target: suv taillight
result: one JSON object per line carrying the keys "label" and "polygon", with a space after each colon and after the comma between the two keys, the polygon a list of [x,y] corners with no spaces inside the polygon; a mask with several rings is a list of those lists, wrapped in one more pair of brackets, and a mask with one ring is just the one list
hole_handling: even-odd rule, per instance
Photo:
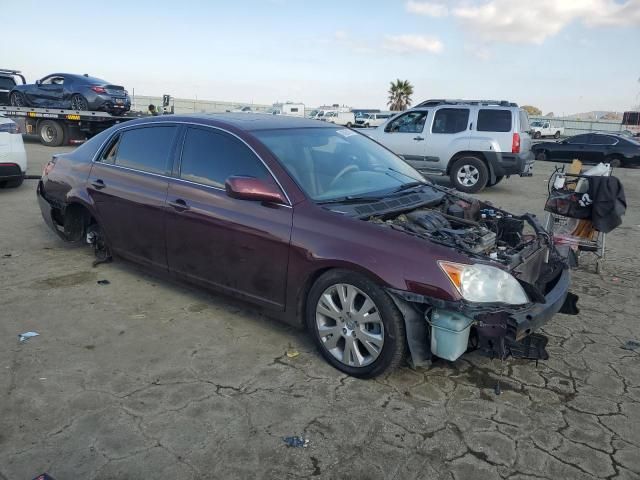
{"label": "suv taillight", "polygon": [[98,86],[94,86],[90,88],[97,93],[106,93],[106,89],[104,87]]}
{"label": "suv taillight", "polygon": [[512,153],[520,153],[520,145],[521,145],[519,133],[515,133],[513,134],[512,143]]}

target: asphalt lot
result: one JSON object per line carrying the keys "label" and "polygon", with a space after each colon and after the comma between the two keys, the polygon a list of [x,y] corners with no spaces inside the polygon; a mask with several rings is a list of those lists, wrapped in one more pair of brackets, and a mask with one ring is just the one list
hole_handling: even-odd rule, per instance
{"label": "asphalt lot", "polygon": [[[580,316],[558,315],[543,331],[549,338],[550,361],[538,363],[509,360],[503,364],[470,353],[454,363],[440,362],[424,370],[401,369],[377,380],[361,381],[342,375],[324,362],[303,332],[284,326],[240,303],[156,278],[122,261],[93,268],[90,248],[66,246],[43,224],[35,197],[36,180],[27,180],[21,188],[0,191],[0,480],[30,479],[46,471],[59,480],[79,479],[206,478],[319,478],[546,479],[640,478],[640,351],[621,348],[630,340],[640,341],[637,282],[640,259],[640,170],[620,170],[629,205],[623,225],[608,237],[608,256],[603,274],[594,274],[591,258],[575,273],[573,291],[580,296]],[[510,178],[480,196],[513,211],[532,211],[541,215],[552,163],[537,163],[533,178]],[[51,149],[28,141],[29,174],[38,174],[51,154],[68,148]],[[306,434],[310,441],[308,448],[287,448],[281,437]],[[41,335],[19,344],[16,334],[35,329]],[[493,390],[502,371],[501,396]],[[286,350],[295,348],[300,355],[289,359]]]}

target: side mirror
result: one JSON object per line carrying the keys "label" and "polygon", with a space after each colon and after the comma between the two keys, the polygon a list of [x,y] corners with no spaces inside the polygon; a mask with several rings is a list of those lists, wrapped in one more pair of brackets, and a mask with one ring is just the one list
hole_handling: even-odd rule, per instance
{"label": "side mirror", "polygon": [[225,188],[228,196],[237,199],[258,201],[272,203],[286,204],[287,202],[283,194],[274,182],[252,177],[238,176],[230,176],[225,183]]}

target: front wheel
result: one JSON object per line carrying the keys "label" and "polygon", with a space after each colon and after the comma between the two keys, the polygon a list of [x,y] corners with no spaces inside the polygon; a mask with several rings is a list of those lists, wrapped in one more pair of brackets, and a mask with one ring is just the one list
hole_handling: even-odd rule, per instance
{"label": "front wheel", "polygon": [[10,102],[11,106],[22,107],[27,106],[26,101],[22,93],[18,92],[12,92],[10,96]]}
{"label": "front wheel", "polygon": [[320,277],[313,286],[307,299],[306,320],[308,329],[322,356],[334,367],[349,375],[361,378],[372,378],[398,366],[406,354],[406,340],[404,320],[400,312],[387,293],[371,280],[359,274],[346,270],[331,270]]}
{"label": "front wheel", "polygon": [[487,166],[480,158],[473,156],[459,158],[452,166],[450,172],[450,179],[454,187],[458,190],[467,193],[477,193],[487,186],[489,173]]}

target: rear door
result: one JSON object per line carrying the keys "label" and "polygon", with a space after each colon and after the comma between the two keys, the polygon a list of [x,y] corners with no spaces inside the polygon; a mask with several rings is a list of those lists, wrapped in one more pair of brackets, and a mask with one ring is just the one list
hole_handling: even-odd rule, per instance
{"label": "rear door", "polygon": [[105,234],[113,251],[132,260],[157,267],[166,268],[167,264],[165,241],[165,216],[168,175],[171,169],[171,162],[179,126],[172,125],[152,125],[125,129],[111,139],[92,166],[88,184],[88,191],[94,202],[99,216],[99,223]]}
{"label": "rear door", "polygon": [[591,134],[582,134],[570,138],[565,141],[558,144],[558,148],[555,157],[559,159],[571,161],[575,159],[583,160],[589,157],[588,151],[590,147]]}
{"label": "rear door", "polygon": [[592,134],[590,138],[590,147],[585,157],[589,163],[598,163],[604,161],[605,157],[612,154],[618,143],[618,139],[615,138],[608,135],[596,134]]}
{"label": "rear door", "polygon": [[224,187],[227,178],[236,175],[270,179],[272,175],[255,153],[236,136],[214,128],[193,126],[186,129],[182,146],[180,164],[173,169],[175,178],[170,181],[167,200],[168,209],[166,231],[169,270],[187,278],[251,298],[272,307],[284,308],[285,292],[293,209],[288,205],[267,205],[260,202],[235,199],[228,196]]}
{"label": "rear door", "polygon": [[402,157],[410,164],[416,168],[424,168],[426,153],[426,144],[425,127],[429,114],[428,110],[416,110],[407,112],[394,118],[381,128],[384,129],[373,137],[396,154]]}

